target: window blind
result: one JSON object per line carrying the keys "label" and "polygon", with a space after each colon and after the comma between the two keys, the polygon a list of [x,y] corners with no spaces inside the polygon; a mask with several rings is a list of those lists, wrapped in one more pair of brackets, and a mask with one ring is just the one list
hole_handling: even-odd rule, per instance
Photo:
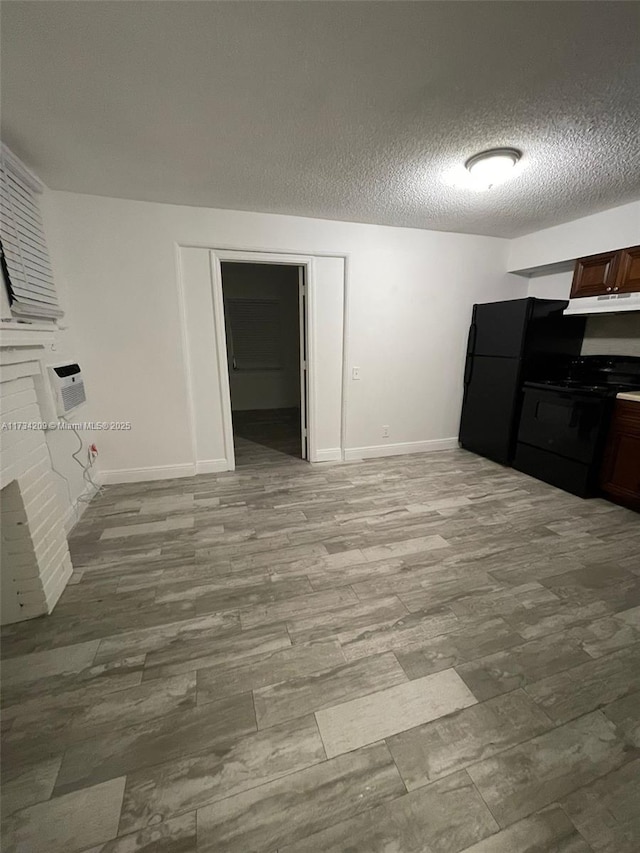
{"label": "window blind", "polygon": [[232,299],[226,301],[231,331],[232,346],[235,368],[239,370],[265,370],[282,369],[281,340],[280,304],[278,300],[260,299]]}
{"label": "window blind", "polygon": [[56,318],[62,316],[57,297],[36,192],[28,178],[15,164],[14,159],[3,146],[0,164],[0,236],[4,258],[3,271],[8,277],[8,292],[12,314],[37,318]]}

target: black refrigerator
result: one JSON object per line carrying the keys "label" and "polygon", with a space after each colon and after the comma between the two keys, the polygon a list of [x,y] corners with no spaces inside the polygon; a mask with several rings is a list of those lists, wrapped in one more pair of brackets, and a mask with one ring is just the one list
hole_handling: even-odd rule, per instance
{"label": "black refrigerator", "polygon": [[550,300],[529,298],[474,305],[468,339],[464,378],[464,393],[459,438],[462,447],[508,466],[513,458],[520,410],[522,382],[530,378],[543,378],[547,372],[551,378],[558,363],[570,356],[579,356],[586,323],[584,317],[565,317],[562,312],[568,303],[563,300]]}

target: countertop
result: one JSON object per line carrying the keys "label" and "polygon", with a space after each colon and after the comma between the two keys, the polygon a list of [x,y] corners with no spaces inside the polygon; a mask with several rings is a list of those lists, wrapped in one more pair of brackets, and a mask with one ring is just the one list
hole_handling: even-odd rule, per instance
{"label": "countertop", "polygon": [[640,391],[632,391],[628,392],[622,392],[617,394],[616,397],[618,399],[637,402],[640,403]]}

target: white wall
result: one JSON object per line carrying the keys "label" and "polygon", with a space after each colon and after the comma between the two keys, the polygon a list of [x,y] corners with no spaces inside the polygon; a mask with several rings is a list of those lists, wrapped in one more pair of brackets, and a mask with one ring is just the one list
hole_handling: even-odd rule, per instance
{"label": "white wall", "polygon": [[554,227],[536,232],[510,241],[507,269],[513,272],[533,269],[575,260],[576,258],[625,247],[640,244],[640,200]]}
{"label": "white wall", "polygon": [[[193,415],[188,401],[177,275],[177,245],[347,256],[347,365],[360,367],[361,380],[346,383],[345,446],[353,456],[435,447],[456,439],[461,401],[463,361],[472,303],[526,296],[527,280],[505,274],[507,241],[491,238],[262,214],[156,204],[55,192],[52,197],[54,227],[50,230],[59,274],[69,288],[75,339],[86,376],[89,400],[87,417],[103,420],[131,420],[134,429],[127,433],[104,433],[99,436],[102,467],[115,479],[142,476],[141,470],[159,475],[188,473],[194,464]],[[215,407],[209,387],[196,389]],[[380,429],[388,423],[391,436],[383,441]]]}
{"label": "white wall", "polygon": [[[60,259],[55,251],[56,241],[56,217],[52,207],[52,193],[46,189],[38,198],[43,219],[45,235],[48,245],[60,307],[66,314],[59,320],[58,328],[52,335],[43,335],[44,350],[40,360],[43,384],[48,382],[46,366],[78,359],[78,350],[73,331],[73,307],[59,263]],[[84,478],[82,468],[74,461],[72,454],[79,450],[79,440],[72,431],[50,431],[44,434],[55,474],[53,482],[64,512],[65,524],[68,530],[78,521],[94,490]],[[99,434],[82,431],[80,435],[83,446],[77,457],[86,462],[88,446],[93,442],[100,444]],[[86,419],[87,407],[82,406],[66,418],[72,422]],[[99,482],[99,467],[97,461],[91,473],[92,479]]]}
{"label": "white wall", "polygon": [[540,298],[549,299],[569,299],[573,273],[572,271],[568,271],[532,277],[528,280],[528,288],[527,295]]}
{"label": "white wall", "polygon": [[[299,301],[298,288],[298,267],[273,264],[223,263],[222,268],[224,299],[272,299],[278,302],[280,317],[279,343],[281,356],[281,367],[276,370],[230,370],[231,399],[233,410],[244,410],[290,408],[300,407]],[[229,312],[225,311],[228,319]]]}
{"label": "white wall", "polygon": [[312,268],[313,281],[308,293],[310,305],[307,347],[311,372],[308,407],[310,426],[309,453],[311,461],[329,461],[342,459],[343,389],[348,392],[343,385],[343,364],[345,325],[344,307],[345,301],[345,262],[343,258],[331,257],[314,257]]}
{"label": "white wall", "polygon": [[[39,360],[43,378],[35,377],[40,394],[40,385],[48,382],[46,366],[77,359],[77,349],[73,335],[72,307],[63,275],[59,271],[58,258],[53,250],[56,242],[53,232],[56,226],[56,218],[51,209],[51,192],[45,188],[38,200],[44,222],[45,238],[48,244],[60,306],[65,313],[54,332],[42,335],[43,353]],[[45,437],[53,466],[57,474],[54,478],[56,492],[63,508],[66,527],[70,528],[76,523],[94,491],[83,477],[82,468],[73,460],[72,455],[79,448],[79,442],[73,432],[47,431]],[[4,285],[0,282],[0,316],[11,319],[11,313]],[[82,432],[83,449],[79,456],[83,461],[87,459],[87,447],[95,440],[95,436]],[[72,421],[83,419],[84,406],[67,418]],[[97,463],[91,476],[99,478]]]}

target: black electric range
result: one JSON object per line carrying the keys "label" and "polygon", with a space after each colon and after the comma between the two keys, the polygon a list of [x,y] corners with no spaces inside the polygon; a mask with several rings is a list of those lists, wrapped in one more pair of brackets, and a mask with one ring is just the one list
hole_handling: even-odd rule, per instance
{"label": "black electric range", "polygon": [[544,376],[533,378],[523,384],[521,412],[513,467],[524,472],[581,497],[589,497],[597,494],[600,465],[616,395],[623,391],[640,390],[640,358],[612,356],[583,356],[562,363]]}

